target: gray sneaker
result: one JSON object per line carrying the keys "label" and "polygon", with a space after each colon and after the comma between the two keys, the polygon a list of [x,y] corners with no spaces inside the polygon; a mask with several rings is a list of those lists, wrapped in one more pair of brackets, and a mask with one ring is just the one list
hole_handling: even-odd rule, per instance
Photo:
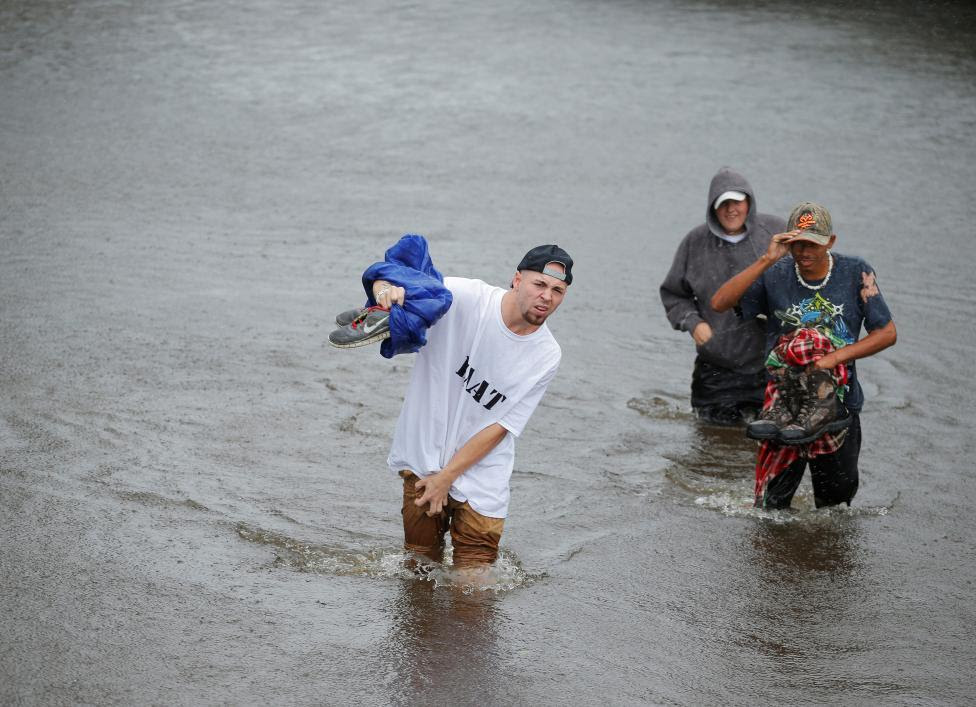
{"label": "gray sneaker", "polygon": [[342,327],[351,324],[356,317],[362,314],[367,308],[365,307],[360,307],[341,312],[337,315],[335,320],[337,326]]}
{"label": "gray sneaker", "polygon": [[335,330],[329,335],[329,341],[332,346],[339,348],[351,348],[363,346],[386,339],[391,335],[389,323],[389,310],[379,307],[371,307],[359,310],[357,314],[350,323]]}

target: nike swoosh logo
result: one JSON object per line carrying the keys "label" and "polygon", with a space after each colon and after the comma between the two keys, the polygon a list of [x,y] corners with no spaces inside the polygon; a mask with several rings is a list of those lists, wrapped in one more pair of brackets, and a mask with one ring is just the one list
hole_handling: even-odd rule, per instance
{"label": "nike swoosh logo", "polygon": [[373,324],[372,326],[368,324],[364,324],[363,328],[364,334],[368,335],[372,333],[378,328],[386,323],[389,317],[386,317],[381,320]]}

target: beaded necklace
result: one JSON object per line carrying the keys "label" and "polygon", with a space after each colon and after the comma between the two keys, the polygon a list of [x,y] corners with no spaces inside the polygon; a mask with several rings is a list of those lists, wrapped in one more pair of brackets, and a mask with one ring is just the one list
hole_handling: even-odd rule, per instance
{"label": "beaded necklace", "polygon": [[829,250],[827,253],[829,262],[828,266],[828,270],[825,277],[819,285],[811,285],[806,282],[801,275],[798,263],[794,263],[795,274],[799,282],[803,287],[816,291],[824,287],[829,281],[834,263],[832,255]]}

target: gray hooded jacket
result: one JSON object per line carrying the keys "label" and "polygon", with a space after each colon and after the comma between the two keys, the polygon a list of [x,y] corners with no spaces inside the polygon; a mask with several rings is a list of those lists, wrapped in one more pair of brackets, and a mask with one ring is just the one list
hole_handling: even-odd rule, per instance
{"label": "gray hooded jacket", "polygon": [[[711,180],[706,208],[706,222],[689,232],[680,243],[671,268],[660,288],[660,295],[669,321],[675,329],[691,332],[700,321],[706,321],[713,329],[713,337],[703,347],[697,347],[699,357],[711,364],[740,373],[754,372],[763,368],[765,359],[765,341],[763,323],[755,320],[743,321],[732,310],[717,314],[708,304],[712,296],[724,282],[744,269],[766,251],[772,235],[785,231],[787,223],[780,217],[758,213],[757,202],[751,186],[742,175],[727,167],[722,167]],[[725,234],[711,205],[718,196],[730,189],[748,194],[750,207],[745,226],[745,237],[736,244],[721,239],[717,234]]]}

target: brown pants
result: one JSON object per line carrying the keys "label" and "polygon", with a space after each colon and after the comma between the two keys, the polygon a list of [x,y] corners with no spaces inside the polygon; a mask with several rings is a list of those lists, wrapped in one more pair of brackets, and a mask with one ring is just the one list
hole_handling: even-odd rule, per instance
{"label": "brown pants", "polygon": [[445,543],[444,534],[450,529],[453,551],[453,560],[456,567],[490,564],[497,559],[499,543],[505,519],[484,516],[473,510],[467,502],[460,502],[449,496],[447,506],[438,514],[432,517],[425,514],[428,506],[418,507],[414,502],[419,495],[415,487],[418,477],[411,472],[404,470],[399,473],[404,480],[402,513],[405,539],[404,546],[407,550],[418,553],[438,562],[442,560]]}

